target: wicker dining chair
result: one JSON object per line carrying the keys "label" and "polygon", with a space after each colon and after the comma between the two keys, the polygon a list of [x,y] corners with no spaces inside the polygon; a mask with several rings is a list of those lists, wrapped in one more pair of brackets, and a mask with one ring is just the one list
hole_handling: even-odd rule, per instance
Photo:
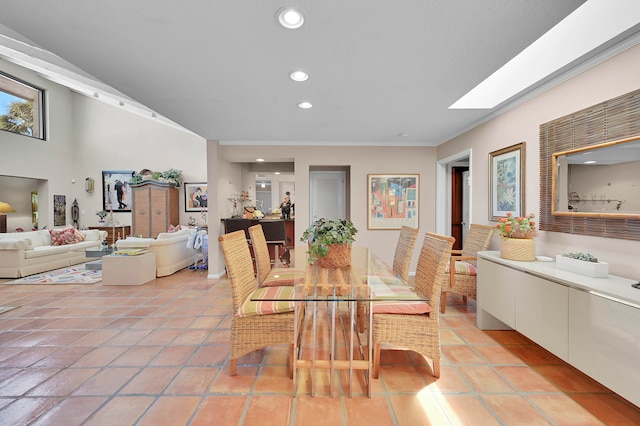
{"label": "wicker dining chair", "polygon": [[[373,378],[378,378],[380,367],[380,358],[381,344],[384,343],[414,351],[433,361],[433,377],[440,377],[440,343],[439,320],[439,305],[442,280],[455,238],[428,232],[425,236],[418,261],[414,285],[416,292],[429,300],[421,310],[415,309],[420,304],[399,301],[391,306],[388,301],[378,304],[373,301]],[[384,308],[379,312],[380,304]]]}
{"label": "wicker dining chair", "polygon": [[[244,231],[241,230],[222,235],[218,238],[225,261],[227,274],[231,284],[233,313],[231,326],[230,375],[236,375],[237,359],[253,351],[270,345],[288,343],[290,347],[289,352],[289,376],[293,378],[294,332],[295,312],[294,287],[278,287],[258,288],[254,274],[252,261],[248,243]],[[262,291],[268,291],[279,296],[280,301],[275,302],[252,302],[251,297]],[[298,320],[302,321],[303,313],[299,313]],[[298,308],[303,310],[303,304]]]}
{"label": "wicker dining chair", "polygon": [[261,224],[257,224],[248,228],[254,254],[256,266],[256,278],[259,286],[265,287],[270,286],[293,285],[303,280],[305,276],[305,271],[301,271],[293,268],[278,268],[272,267],[270,255],[265,235]]}
{"label": "wicker dining chair", "polygon": [[471,224],[470,229],[464,241],[462,250],[452,250],[452,254],[447,269],[447,276],[443,277],[440,307],[441,313],[445,313],[447,292],[452,292],[462,295],[465,305],[468,297],[476,300],[476,277],[477,271],[476,267],[477,257],[477,252],[488,249],[496,230],[495,226],[491,226],[476,224]]}
{"label": "wicker dining chair", "polygon": [[[393,272],[399,276],[403,281],[408,282],[409,278],[409,270],[413,252],[419,231],[419,228],[414,228],[404,225],[401,229],[397,242],[393,262]],[[366,307],[364,303],[360,302],[358,305],[358,321],[360,333],[364,331],[364,325],[366,312]]]}

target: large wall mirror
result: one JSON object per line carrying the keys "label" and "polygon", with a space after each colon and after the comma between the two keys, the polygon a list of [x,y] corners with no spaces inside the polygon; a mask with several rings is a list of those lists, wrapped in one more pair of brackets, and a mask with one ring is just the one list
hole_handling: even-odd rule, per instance
{"label": "large wall mirror", "polygon": [[[640,240],[640,175],[637,171],[640,165],[639,153],[640,137],[640,89],[575,112],[540,125],[540,205],[539,230],[621,239]],[[589,160],[597,163],[585,164]]]}
{"label": "large wall mirror", "polygon": [[552,210],[554,215],[572,215],[590,217],[599,217],[603,216],[640,218],[640,146],[640,138],[630,138],[576,149],[553,154],[553,187]]}

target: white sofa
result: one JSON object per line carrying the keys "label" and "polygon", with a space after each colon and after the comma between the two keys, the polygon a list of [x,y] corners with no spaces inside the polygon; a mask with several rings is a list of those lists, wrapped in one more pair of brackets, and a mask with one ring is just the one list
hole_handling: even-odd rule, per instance
{"label": "white sofa", "polygon": [[[107,235],[106,231],[94,230],[85,230],[79,231],[85,239],[81,241],[63,245],[52,245],[50,230],[39,230],[26,232],[0,233],[0,278],[17,278],[43,272],[87,262],[96,258],[87,258],[82,249],[100,248],[102,241],[106,239]],[[62,229],[54,229],[55,232]]]}
{"label": "white sofa", "polygon": [[156,239],[148,238],[129,237],[125,239],[118,240],[115,246],[119,249],[145,248],[156,254],[156,276],[158,277],[170,275],[181,269],[193,264],[202,258],[201,252],[187,246],[188,239],[191,233],[191,229],[183,229],[179,231],[168,233],[160,233]]}

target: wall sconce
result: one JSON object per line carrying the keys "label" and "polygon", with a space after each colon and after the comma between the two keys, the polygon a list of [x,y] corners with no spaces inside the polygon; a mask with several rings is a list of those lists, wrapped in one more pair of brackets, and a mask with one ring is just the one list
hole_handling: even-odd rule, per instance
{"label": "wall sconce", "polygon": [[85,181],[85,188],[86,192],[92,193],[94,190],[94,184],[95,182],[93,178],[86,178]]}

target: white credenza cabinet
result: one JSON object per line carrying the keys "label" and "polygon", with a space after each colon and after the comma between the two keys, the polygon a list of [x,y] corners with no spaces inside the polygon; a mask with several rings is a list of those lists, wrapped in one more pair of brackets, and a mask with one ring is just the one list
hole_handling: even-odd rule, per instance
{"label": "white credenza cabinet", "polygon": [[499,252],[480,252],[478,262],[477,326],[481,329],[514,329],[636,405],[640,405],[640,365],[637,360],[640,349],[640,290],[631,288],[632,280],[611,275],[606,278],[593,278],[557,269],[554,262],[523,262],[511,261],[500,258]]}
{"label": "white credenza cabinet", "polygon": [[569,329],[571,338],[569,342],[569,363],[637,405],[640,405],[640,309],[602,296],[570,288],[569,317]]}

